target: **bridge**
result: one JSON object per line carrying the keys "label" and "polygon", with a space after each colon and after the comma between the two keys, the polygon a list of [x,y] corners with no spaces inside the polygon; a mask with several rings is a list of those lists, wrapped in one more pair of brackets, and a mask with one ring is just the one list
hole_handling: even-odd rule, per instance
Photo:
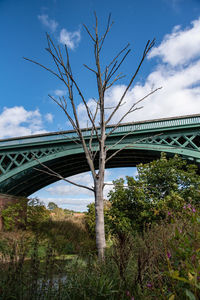
{"label": "bridge", "polygon": [[[15,196],[23,196],[27,197],[36,191],[58,180],[58,179],[47,174],[42,173],[35,169],[42,168],[41,163],[46,165],[65,177],[71,176],[89,170],[81,144],[78,141],[77,135],[75,131],[63,131],[44,134],[0,140],[0,193],[9,194]],[[160,157],[160,152],[165,152],[168,156],[172,156],[176,153],[180,155],[185,159],[189,161],[197,164],[200,171],[200,115],[190,115],[186,116],[122,124],[108,137],[106,145],[110,148],[108,155],[111,155],[115,150],[125,148],[114,157],[107,163],[106,168],[125,167],[133,167],[140,163],[145,163]],[[91,134],[91,129],[84,129],[83,133],[87,142]],[[94,137],[93,143],[94,149],[98,150],[97,146],[97,142]],[[106,127],[107,134],[111,131],[114,125]],[[120,143],[116,144],[125,134],[126,136]],[[95,163],[97,167],[98,156]]]}

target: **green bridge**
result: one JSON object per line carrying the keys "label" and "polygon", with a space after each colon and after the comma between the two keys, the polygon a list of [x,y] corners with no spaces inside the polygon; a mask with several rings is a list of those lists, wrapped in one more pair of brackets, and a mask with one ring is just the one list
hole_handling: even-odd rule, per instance
{"label": "green bridge", "polygon": [[[47,174],[42,173],[35,168],[43,168],[39,162],[44,164],[66,177],[90,170],[86,162],[81,144],[78,141],[75,131],[65,131],[22,137],[0,140],[0,193],[8,194],[18,196],[28,196],[40,189],[56,181],[58,179]],[[176,153],[189,161],[196,163],[200,170],[200,115],[190,115],[186,116],[123,124],[118,127],[107,139],[108,156],[118,149],[124,148],[116,156],[109,160],[106,166],[107,168],[124,167],[132,167],[142,162],[145,163],[159,157],[161,152],[166,152],[168,156],[172,156]],[[90,129],[84,129],[83,134],[88,141],[91,133]],[[94,137],[93,143],[94,149],[98,150],[96,141]],[[106,128],[107,132],[112,130],[113,126],[110,126]],[[117,143],[125,134],[126,136],[121,142]]]}

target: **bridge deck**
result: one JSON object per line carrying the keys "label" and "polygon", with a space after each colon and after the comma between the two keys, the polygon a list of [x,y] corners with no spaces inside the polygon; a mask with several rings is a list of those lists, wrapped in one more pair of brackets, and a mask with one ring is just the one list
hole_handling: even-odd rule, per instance
{"label": "bridge deck", "polygon": [[[194,115],[190,115],[175,117],[158,119],[142,121],[138,122],[131,122],[122,124],[116,128],[112,135],[125,133],[131,131],[137,133],[147,131],[164,130],[168,130],[177,128],[182,127],[195,127],[200,125],[200,117],[199,113]],[[75,139],[77,138],[77,134],[73,129],[68,131],[63,131],[41,134],[33,135],[29,136],[17,137],[5,139],[0,139],[0,148],[2,148],[14,145],[20,145],[30,143],[38,143],[58,140]],[[82,129],[84,137],[91,136],[91,129]],[[108,125],[105,132],[109,133],[113,129],[115,125]]]}

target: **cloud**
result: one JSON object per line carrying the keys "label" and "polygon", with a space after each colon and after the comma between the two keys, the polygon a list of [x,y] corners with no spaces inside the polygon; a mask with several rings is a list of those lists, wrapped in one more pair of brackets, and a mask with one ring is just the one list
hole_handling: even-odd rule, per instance
{"label": "cloud", "polygon": [[33,111],[28,111],[22,106],[17,106],[10,108],[5,107],[4,106],[3,111],[0,115],[0,137],[1,139],[10,137],[21,136],[29,135],[34,134],[45,133],[46,131],[44,128],[42,117],[38,109],[37,109]]}
{"label": "cloud", "polygon": [[41,201],[47,204],[50,202],[55,202],[58,206],[69,205],[79,206],[80,205],[87,205],[92,202],[94,202],[94,199],[92,198],[69,198],[71,199],[65,198],[60,198],[48,197],[46,198],[41,198]]}
{"label": "cloud", "polygon": [[46,14],[41,14],[43,15],[38,15],[38,18],[42,24],[48,28],[52,33],[55,32],[58,26],[58,24],[55,20],[48,18],[50,17]]}
{"label": "cloud", "polygon": [[[66,30],[68,29],[62,28],[64,29],[61,29],[59,34],[58,41],[62,44],[66,45],[69,49],[73,50],[78,46],[81,39],[81,34],[80,30],[74,31],[73,32]],[[38,18],[42,24],[46,27],[53,33],[56,31],[59,24],[54,20],[49,18],[50,17],[46,14],[41,14],[43,15],[38,15]]]}
{"label": "cloud", "polygon": [[162,58],[162,62],[169,63],[172,67],[177,66],[183,65],[189,63],[200,55],[200,19],[199,19],[192,22],[192,28],[186,28],[185,30],[181,30],[179,25],[175,27],[172,33],[165,36],[162,43],[159,47],[155,47],[150,53],[149,58],[158,57]]}
{"label": "cloud", "polygon": [[[83,195],[88,195],[93,196],[93,192],[90,191],[86,189],[75,186],[76,185],[69,184],[65,182],[60,182],[54,186],[52,186],[48,188],[46,188],[46,191],[53,195],[65,195],[65,196],[69,195],[73,197],[75,197],[75,195],[79,196],[80,192]],[[92,187],[93,183],[92,177],[90,173],[86,172],[88,173],[84,173],[69,177],[68,179],[77,183],[85,185],[89,187]]]}
{"label": "cloud", "polygon": [[[45,191],[53,195],[66,196],[64,197],[69,196],[73,198],[79,198],[81,193],[81,197],[86,196],[90,196],[90,198],[94,196],[93,192],[83,188],[78,187],[72,184],[67,183],[63,181],[59,181],[59,182],[45,189]],[[87,172],[79,174],[67,178],[70,180],[76,183],[84,185],[90,187],[94,186],[93,180],[90,172]],[[108,183],[112,183],[108,179],[111,173],[109,170],[105,170],[105,181]],[[104,197],[108,197],[106,196],[111,188],[109,185],[105,187],[104,193]]]}
{"label": "cloud", "polygon": [[61,97],[66,95],[66,90],[60,89],[58,89],[53,92],[55,96]]}
{"label": "cloud", "polygon": [[73,32],[67,31],[67,30],[63,28],[60,32],[59,41],[60,43],[65,44],[69,49],[74,50],[78,45],[81,39],[81,35],[80,30],[78,30]]}
{"label": "cloud", "polygon": [[[124,100],[124,103],[113,117],[110,123],[116,123],[131,106],[135,102],[147,95],[150,91],[156,87],[163,87],[161,89],[141,103],[144,107],[128,115],[122,122],[132,122],[136,121],[184,115],[200,113],[200,26],[200,19],[193,21],[189,27],[182,29],[178,26],[174,27],[172,33],[165,36],[160,45],[152,50],[148,57],[149,61],[157,58],[157,64],[152,72],[148,76],[144,84],[137,82],[128,92]],[[106,92],[105,98],[106,106],[116,106],[126,87],[125,85],[115,85]],[[81,119],[82,125],[86,126],[87,122],[87,118],[85,110],[81,103],[78,108],[78,112]],[[106,110],[106,116],[110,115],[110,110]],[[88,102],[91,108],[91,99]]]}
{"label": "cloud", "polygon": [[53,121],[53,115],[51,113],[47,113],[45,116],[46,121],[50,123],[54,122]]}
{"label": "cloud", "polygon": [[87,205],[93,202],[94,202],[94,198],[73,198],[73,197],[69,199],[69,198],[50,197],[41,197],[40,200],[47,206],[49,202],[53,202],[57,204],[60,207],[70,209],[76,211],[83,212],[87,211]]}

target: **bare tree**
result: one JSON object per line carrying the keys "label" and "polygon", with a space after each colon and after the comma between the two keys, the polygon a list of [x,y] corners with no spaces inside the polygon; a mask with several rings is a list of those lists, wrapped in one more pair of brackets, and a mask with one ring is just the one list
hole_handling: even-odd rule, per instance
{"label": "bare tree", "polygon": [[[63,53],[58,45],[57,48],[47,33],[47,40],[48,46],[47,51],[53,60],[55,69],[49,68],[38,62],[27,58],[25,59],[38,65],[51,73],[64,83],[68,92],[68,97],[63,96],[56,98],[50,95],[49,96],[64,112],[67,118],[70,122],[77,135],[75,142],[80,142],[83,148],[87,162],[93,178],[94,186],[90,187],[78,184],[67,179],[44,165],[43,172],[64,180],[77,186],[91,190],[94,194],[95,200],[96,228],[96,243],[99,259],[103,259],[105,246],[104,213],[103,190],[105,185],[104,180],[106,163],[116,155],[120,150],[113,151],[116,145],[120,143],[125,137],[121,138],[114,146],[110,146],[106,145],[106,141],[110,135],[114,132],[126,117],[134,111],[142,107],[137,105],[150,95],[154,93],[157,89],[153,90],[142,98],[131,104],[125,113],[120,117],[118,122],[113,126],[111,130],[106,131],[106,127],[110,124],[113,118],[124,103],[124,100],[138,73],[144,60],[148,53],[154,45],[155,40],[148,41],[145,47],[140,61],[136,70],[132,75],[131,78],[122,95],[118,100],[117,105],[113,107],[106,107],[105,102],[105,92],[123,77],[122,73],[118,73],[119,69],[129,53],[130,53],[129,44],[116,54],[116,55],[107,65],[102,71],[101,58],[102,50],[105,40],[112,25],[111,18],[109,14],[107,25],[104,32],[101,36],[98,31],[98,20],[95,13],[95,24],[94,31],[89,30],[85,24],[84,27],[90,38],[93,44],[94,50],[94,54],[95,66],[92,68],[84,64],[87,69],[93,73],[96,78],[98,94],[98,99],[94,101],[96,106],[93,111],[88,104],[72,72],[70,62],[68,50],[66,45]],[[90,138],[86,140],[82,130],[78,116],[77,108],[75,104],[74,90],[77,92],[85,108],[89,120]],[[96,149],[93,144],[94,139],[97,140],[98,146]],[[98,166],[95,170],[95,160],[98,156]],[[109,108],[109,113],[105,113],[107,108]]]}

